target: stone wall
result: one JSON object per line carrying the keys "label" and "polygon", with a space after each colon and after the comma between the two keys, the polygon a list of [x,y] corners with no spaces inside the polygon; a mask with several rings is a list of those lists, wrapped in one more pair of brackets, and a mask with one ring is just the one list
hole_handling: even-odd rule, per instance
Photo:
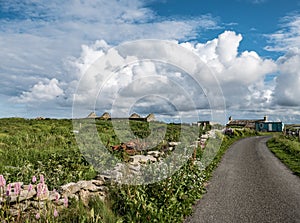
{"label": "stone wall", "polygon": [[[0,208],[8,207],[13,216],[17,215],[20,211],[24,212],[35,212],[46,205],[47,202],[51,202],[57,210],[68,206],[68,200],[71,199],[80,200],[87,206],[90,197],[97,196],[101,199],[104,200],[107,195],[108,190],[107,185],[108,181],[118,181],[116,176],[122,173],[122,168],[124,168],[124,163],[118,163],[113,170],[108,173],[103,175],[99,175],[96,179],[87,181],[82,180],[77,182],[71,182],[60,187],[57,190],[49,191],[43,176],[40,176],[39,182],[37,182],[35,176],[32,180],[32,184],[26,185],[21,182],[10,183],[6,185],[5,179],[0,174]],[[164,151],[148,151],[147,155],[137,155],[131,156],[130,162],[125,165],[132,173],[138,173],[141,166],[146,163],[159,161],[164,154]],[[207,140],[209,137],[213,137],[213,131],[211,131],[207,134],[202,136],[196,141],[194,146],[200,146],[204,148]],[[168,146],[168,150],[173,151],[181,142],[170,142]]]}
{"label": "stone wall", "polygon": [[69,199],[73,198],[77,200],[81,200],[87,207],[90,196],[97,196],[104,201],[108,190],[103,179],[99,179],[87,181],[79,181],[75,183],[73,182],[69,183],[58,188],[57,190],[49,191],[46,183],[44,181],[42,176],[41,180],[37,183],[26,185],[22,182],[18,182],[12,183],[5,185],[2,177],[2,185],[0,182],[0,209],[8,207],[10,211],[11,215],[15,216],[20,212],[32,212],[34,213],[45,206],[47,202],[52,204],[55,209],[59,210],[63,208],[68,206]]}

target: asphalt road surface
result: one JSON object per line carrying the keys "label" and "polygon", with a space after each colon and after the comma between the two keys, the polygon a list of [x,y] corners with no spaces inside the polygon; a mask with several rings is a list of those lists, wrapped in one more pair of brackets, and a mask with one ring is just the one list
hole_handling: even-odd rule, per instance
{"label": "asphalt road surface", "polygon": [[289,222],[300,222],[300,178],[296,176],[271,153],[266,146],[267,137],[251,137],[239,141],[232,145],[225,154],[220,164],[213,174],[208,186],[207,192],[199,202],[195,205],[193,215],[187,218],[185,222],[195,223],[208,222],[212,223],[225,222],[232,223],[257,222],[261,223],[268,222],[276,223]]}

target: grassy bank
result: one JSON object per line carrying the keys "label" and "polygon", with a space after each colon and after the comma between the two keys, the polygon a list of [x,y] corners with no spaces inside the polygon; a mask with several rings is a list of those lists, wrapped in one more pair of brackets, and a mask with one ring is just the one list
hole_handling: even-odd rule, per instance
{"label": "grassy bank", "polygon": [[287,166],[297,175],[300,176],[300,143],[297,138],[288,138],[282,135],[276,135],[267,142],[267,145],[270,150]]}

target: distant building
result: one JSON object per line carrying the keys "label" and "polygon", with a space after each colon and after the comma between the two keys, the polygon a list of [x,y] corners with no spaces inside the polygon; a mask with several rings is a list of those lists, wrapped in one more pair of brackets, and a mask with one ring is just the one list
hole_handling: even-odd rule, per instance
{"label": "distant building", "polygon": [[104,112],[102,116],[99,118],[105,120],[109,120],[111,117],[109,113],[108,112]]}
{"label": "distant building", "polygon": [[96,115],[96,113],[95,112],[91,112],[87,117],[88,118],[94,119],[107,120],[112,120],[112,119],[116,121],[129,120],[127,119],[131,120],[140,121],[144,121],[148,122],[155,121],[155,115],[151,113],[145,117],[142,117],[136,113],[131,114],[129,118],[122,117],[120,118],[112,118],[110,114],[108,112],[104,112],[100,117]]}
{"label": "distant building", "polygon": [[147,122],[151,122],[156,120],[155,115],[152,113],[150,114],[145,118]]}
{"label": "distant building", "polygon": [[141,116],[136,113],[134,113],[128,118],[131,119],[141,119]]}
{"label": "distant building", "polygon": [[95,112],[91,112],[87,117],[88,118],[97,118],[97,116]]}
{"label": "distant building", "polygon": [[281,122],[272,122],[266,121],[268,122],[257,122],[255,123],[255,127],[256,131],[271,132],[282,132],[284,128],[284,124]]}
{"label": "distant building", "polygon": [[276,122],[268,121],[268,117],[266,116],[265,115],[263,119],[244,119],[234,120],[230,115],[229,120],[226,126],[228,128],[247,128],[252,129],[257,131],[274,132],[282,132],[284,127],[284,124],[281,122]]}
{"label": "distant building", "polygon": [[226,126],[228,128],[244,128],[255,129],[255,123],[258,122],[263,122],[267,121],[267,116],[264,117],[264,119],[240,119],[234,120],[231,115],[229,118],[229,120]]}

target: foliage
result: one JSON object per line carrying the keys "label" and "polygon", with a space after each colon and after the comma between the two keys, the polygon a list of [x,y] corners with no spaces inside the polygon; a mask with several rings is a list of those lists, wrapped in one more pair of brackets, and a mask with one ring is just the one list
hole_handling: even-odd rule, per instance
{"label": "foliage", "polygon": [[270,150],[286,165],[297,175],[300,176],[300,142],[296,139],[286,137],[282,135],[276,135],[268,141],[267,144]]}
{"label": "foliage", "polygon": [[57,186],[73,181],[77,181],[80,179],[91,179],[95,177],[96,173],[94,169],[86,161],[78,149],[72,130],[72,124],[71,120],[30,120],[12,118],[8,119],[0,119],[0,173],[2,174],[12,182],[19,181],[29,183],[30,176],[42,174],[49,180],[49,188],[52,189]]}
{"label": "foliage", "polygon": [[199,160],[201,159],[203,152],[202,148],[197,148],[196,159],[191,159],[184,165],[173,175],[164,180],[152,184],[132,186],[130,185],[112,185],[110,192],[110,199],[112,203],[113,209],[118,215],[122,216],[125,222],[182,222],[186,216],[192,213],[192,206],[205,192],[205,183],[211,176],[212,171],[216,168],[221,159],[222,156],[232,143],[241,138],[252,135],[256,132],[245,130],[241,132],[242,136],[239,134],[232,137],[224,137],[220,150],[219,150],[211,163],[203,170],[199,164]]}
{"label": "foliage", "polygon": [[88,206],[86,206],[81,202],[83,201],[77,201],[73,199],[70,202],[71,205],[66,209],[62,210],[58,218],[59,222],[73,222],[96,223],[119,223],[123,222],[121,218],[115,215],[116,214],[112,212],[109,202],[105,201],[105,202],[100,199],[101,198],[94,196],[96,197],[91,197],[89,201]]}

